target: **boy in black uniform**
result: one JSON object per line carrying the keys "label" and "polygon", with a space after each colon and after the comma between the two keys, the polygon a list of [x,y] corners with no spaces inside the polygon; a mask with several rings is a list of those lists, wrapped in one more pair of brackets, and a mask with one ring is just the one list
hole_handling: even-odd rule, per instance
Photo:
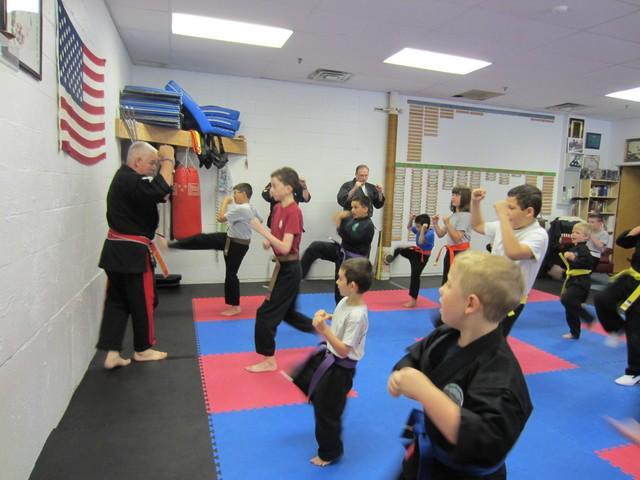
{"label": "boy in black uniform", "polygon": [[570,329],[569,333],[562,335],[563,339],[579,339],[581,331],[580,318],[584,319],[587,325],[591,325],[594,319],[593,315],[581,305],[587,300],[591,285],[591,271],[593,263],[593,258],[587,243],[591,235],[591,226],[586,223],[578,223],[573,226],[571,235],[572,247],[559,255],[566,268],[565,272],[566,276],[562,289],[561,302],[565,308],[566,320]]}
{"label": "boy in black uniform", "polygon": [[97,349],[108,351],[104,364],[107,369],[129,365],[130,359],[121,358],[120,352],[128,318],[131,314],[134,336],[134,361],[152,361],[165,359],[168,354],[151,348],[156,342],[154,332],[154,311],[157,301],[152,253],[156,251],[152,242],[159,222],[157,204],[165,201],[173,186],[174,149],[164,144],[157,150],[146,142],[136,142],[129,148],[126,164],[121,166],[112,180],[107,197],[107,219],[109,231],[102,250],[99,266],[105,270],[108,277],[107,290]]}
{"label": "boy in black uniform", "polygon": [[[640,384],[640,303],[638,299],[640,295],[640,224],[632,229],[624,232],[617,238],[616,243],[620,247],[629,249],[634,248],[630,268],[622,271],[615,276],[612,283],[595,297],[595,305],[598,317],[604,329],[616,340],[621,331],[626,333],[628,356],[628,365],[624,375],[614,380],[617,384],[625,386],[632,386]],[[618,308],[626,313],[624,321],[618,312]]]}
{"label": "boy in black uniform", "polygon": [[506,257],[473,251],[458,255],[448,275],[447,283],[440,288],[441,315],[444,323],[424,339],[409,347],[407,355],[397,363],[388,381],[388,391],[395,397],[403,395],[418,401],[424,410],[415,410],[410,417],[408,431],[412,440],[407,449],[400,479],[428,478],[435,480],[453,480],[479,478],[495,480],[506,478],[505,459],[521,433],[532,411],[532,406],[525,380],[517,360],[507,344],[499,325],[508,312],[518,305],[524,289],[523,277],[517,265]]}
{"label": "boy in black uniform", "polygon": [[[340,266],[345,260],[351,258],[364,257],[368,258],[375,231],[373,223],[369,216],[370,201],[368,197],[362,197],[351,201],[351,211],[343,211],[336,214],[334,218],[338,233],[342,240],[340,244],[335,242],[313,241],[306,250],[301,260],[302,272],[302,277],[306,278],[312,264],[318,259],[334,262],[335,266],[335,279],[337,280]],[[342,297],[336,285],[334,294],[336,305]]]}

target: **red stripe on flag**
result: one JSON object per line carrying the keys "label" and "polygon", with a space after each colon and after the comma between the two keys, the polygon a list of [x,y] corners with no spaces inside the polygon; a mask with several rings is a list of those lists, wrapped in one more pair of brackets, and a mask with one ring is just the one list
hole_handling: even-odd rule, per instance
{"label": "red stripe on flag", "polygon": [[70,154],[73,158],[77,160],[81,163],[87,165],[92,165],[106,158],[106,152],[102,152],[97,156],[92,157],[86,156],[73,148],[69,142],[65,140],[66,141],[62,141],[62,150]]}
{"label": "red stripe on flag", "polygon": [[94,71],[87,66],[88,65],[84,65],[83,68],[83,74],[89,77],[95,81],[100,83],[104,82],[104,76],[103,74],[99,74]]}
{"label": "red stripe on flag", "polygon": [[99,132],[104,130],[105,126],[105,122],[97,123],[92,123],[87,121],[76,112],[72,105],[69,104],[64,97],[60,96],[61,104],[61,108],[63,108],[76,123],[86,130],[92,132]]}
{"label": "red stripe on flag", "polygon": [[67,132],[75,142],[85,148],[90,149],[96,149],[102,146],[106,145],[105,137],[97,140],[90,140],[84,137],[80,134],[65,120],[61,118],[60,125],[61,129]]}
{"label": "red stripe on flag", "polygon": [[96,56],[84,45],[83,46],[83,52],[86,56],[90,58],[93,63],[99,66],[103,66],[106,64],[106,60],[100,58]]}
{"label": "red stripe on flag", "polygon": [[101,90],[97,90],[84,83],[83,86],[83,90],[90,95],[95,98],[104,98],[104,92]]}
{"label": "red stripe on flag", "polygon": [[86,102],[83,102],[82,108],[89,113],[93,115],[103,115],[105,110],[104,111],[104,107],[99,107],[91,105]]}

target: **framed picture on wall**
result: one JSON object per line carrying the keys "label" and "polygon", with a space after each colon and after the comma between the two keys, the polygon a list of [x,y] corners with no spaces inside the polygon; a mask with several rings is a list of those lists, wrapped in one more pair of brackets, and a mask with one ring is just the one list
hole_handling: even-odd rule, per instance
{"label": "framed picture on wall", "polygon": [[640,138],[636,138],[634,139],[627,139],[625,146],[625,157],[624,162],[640,162]]}
{"label": "framed picture on wall", "polygon": [[583,139],[581,138],[568,138],[567,141],[567,152],[570,153],[583,153]]}
{"label": "framed picture on wall", "polygon": [[585,142],[585,148],[587,149],[591,149],[596,150],[600,149],[601,139],[601,134],[597,133],[589,132],[586,133]]}
{"label": "framed picture on wall", "polygon": [[[7,30],[13,35],[15,44],[19,52],[20,64],[20,68],[30,74],[40,81],[42,77],[42,0],[37,0],[28,2],[17,2],[16,7],[22,9],[9,11],[6,16]],[[2,2],[6,7],[6,0]]]}
{"label": "framed picture on wall", "polygon": [[582,139],[584,134],[584,120],[580,119],[570,118],[569,121],[569,128],[568,137],[573,138],[577,138]]}

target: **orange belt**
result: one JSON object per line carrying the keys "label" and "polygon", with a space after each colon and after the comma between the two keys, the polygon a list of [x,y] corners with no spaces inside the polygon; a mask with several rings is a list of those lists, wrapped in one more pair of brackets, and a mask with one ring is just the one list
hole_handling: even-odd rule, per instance
{"label": "orange belt", "polygon": [[470,248],[470,242],[465,242],[457,244],[449,245],[445,245],[440,249],[436,258],[436,264],[437,264],[444,249],[448,250],[450,266],[452,266],[454,262],[455,251],[456,252],[464,251]]}
{"label": "orange belt", "polygon": [[118,232],[112,229],[109,229],[107,239],[113,241],[123,241],[141,244],[147,246],[148,249],[151,255],[159,265],[164,277],[168,277],[169,273],[168,268],[158,249],[152,240],[147,237],[143,236],[124,234]]}

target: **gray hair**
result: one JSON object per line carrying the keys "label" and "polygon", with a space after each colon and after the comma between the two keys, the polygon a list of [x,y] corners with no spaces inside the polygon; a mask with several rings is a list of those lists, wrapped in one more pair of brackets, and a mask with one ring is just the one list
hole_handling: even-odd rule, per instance
{"label": "gray hair", "polygon": [[137,141],[132,143],[128,150],[127,157],[127,165],[132,164],[135,159],[141,156],[146,153],[157,153],[157,149],[148,143],[143,141]]}

